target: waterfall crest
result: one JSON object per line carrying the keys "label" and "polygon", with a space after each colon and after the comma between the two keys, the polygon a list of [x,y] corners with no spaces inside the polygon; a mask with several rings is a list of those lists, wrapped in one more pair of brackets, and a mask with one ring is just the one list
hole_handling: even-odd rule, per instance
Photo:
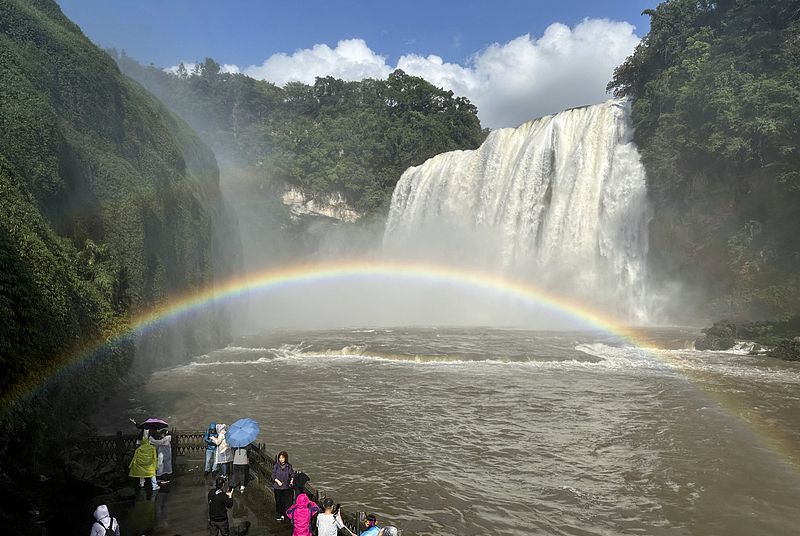
{"label": "waterfall crest", "polygon": [[393,193],[384,239],[384,248],[388,254],[444,261],[506,273],[587,302],[633,322],[647,321],[647,310],[645,298],[648,209],[646,199],[645,172],[633,141],[627,101],[611,100],[601,104],[568,110],[525,123],[517,128],[494,130],[477,150],[446,152],[404,172]]}

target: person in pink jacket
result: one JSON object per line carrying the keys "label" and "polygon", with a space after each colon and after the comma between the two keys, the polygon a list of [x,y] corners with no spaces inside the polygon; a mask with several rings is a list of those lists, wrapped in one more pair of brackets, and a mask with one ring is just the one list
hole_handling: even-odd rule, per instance
{"label": "person in pink jacket", "polygon": [[316,504],[309,500],[308,496],[304,493],[299,493],[294,504],[287,510],[286,515],[293,523],[294,528],[291,536],[311,536],[311,525],[312,517],[319,512],[319,508]]}

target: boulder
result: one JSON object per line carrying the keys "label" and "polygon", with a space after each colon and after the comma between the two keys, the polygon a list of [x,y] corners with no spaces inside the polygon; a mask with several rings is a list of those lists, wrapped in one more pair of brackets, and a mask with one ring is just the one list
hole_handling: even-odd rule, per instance
{"label": "boulder", "polygon": [[703,329],[704,335],[696,340],[694,344],[697,350],[709,350],[720,351],[732,349],[736,345],[737,326],[733,322],[727,321],[721,321],[714,324],[712,327]]}
{"label": "boulder", "polygon": [[793,338],[786,338],[779,342],[777,346],[770,351],[768,355],[788,361],[800,361],[800,337],[795,337]]}

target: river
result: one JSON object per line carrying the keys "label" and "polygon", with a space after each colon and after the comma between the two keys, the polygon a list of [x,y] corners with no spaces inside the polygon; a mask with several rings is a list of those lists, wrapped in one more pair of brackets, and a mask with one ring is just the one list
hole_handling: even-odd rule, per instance
{"label": "river", "polygon": [[189,364],[157,372],[137,394],[111,402],[102,416],[104,432],[121,427],[128,417],[160,416],[181,429],[203,429],[210,419],[229,423],[241,417],[253,417],[262,424],[262,439],[272,451],[287,449],[295,468],[308,472],[314,484],[334,494],[347,508],[371,511],[412,533],[424,535],[535,534],[584,535],[797,535],[800,516],[800,366],[768,358],[686,350],[696,333],[681,329],[650,330],[645,335],[662,350],[642,350],[597,332],[542,332],[480,328],[397,328],[318,331],[278,331],[241,338],[230,346],[193,359]]}

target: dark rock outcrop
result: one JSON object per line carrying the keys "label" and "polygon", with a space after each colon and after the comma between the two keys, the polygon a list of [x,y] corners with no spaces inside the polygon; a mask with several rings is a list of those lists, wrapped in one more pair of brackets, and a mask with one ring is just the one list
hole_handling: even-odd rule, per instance
{"label": "dark rock outcrop", "polygon": [[715,323],[712,327],[701,330],[704,335],[695,341],[695,349],[702,350],[723,351],[733,349],[738,342],[749,341],[753,343],[752,354],[764,355],[790,361],[800,361],[800,317],[795,317],[787,320],[777,321],[750,321],[738,322],[726,320]]}
{"label": "dark rock outcrop", "polygon": [[728,350],[734,347],[736,342],[737,330],[737,326],[733,322],[727,321],[716,322],[712,327],[701,330],[705,334],[694,342],[696,350],[710,350],[717,351]]}

